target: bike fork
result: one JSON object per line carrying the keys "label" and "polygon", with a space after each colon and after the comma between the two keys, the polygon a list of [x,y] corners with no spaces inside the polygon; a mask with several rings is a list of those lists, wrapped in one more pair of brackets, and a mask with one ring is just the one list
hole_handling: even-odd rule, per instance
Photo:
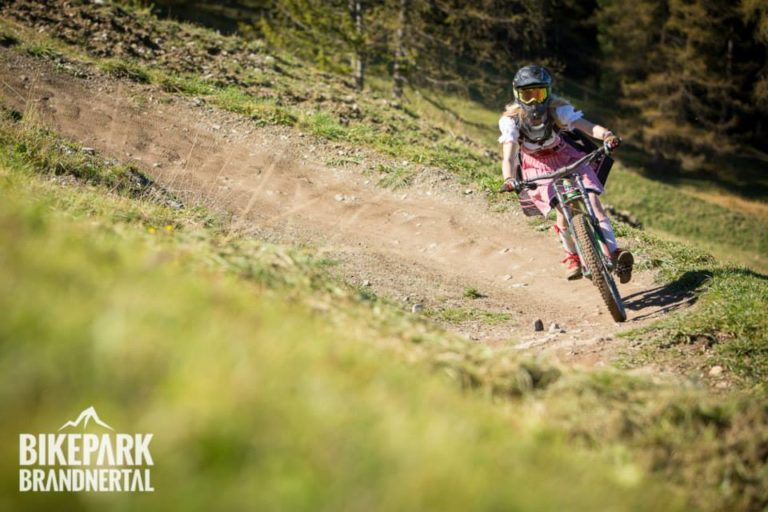
{"label": "bike fork", "polygon": [[583,256],[583,251],[573,228],[573,216],[570,208],[566,203],[564,195],[560,191],[559,187],[555,186],[555,193],[564,216],[566,220],[567,230],[575,245],[582,269],[582,274],[587,278],[591,278],[592,272],[584,263],[585,259]]}
{"label": "bike fork", "polygon": [[586,192],[586,197],[584,197],[584,204],[588,214],[590,222],[592,225],[598,245],[603,255],[606,256],[605,261],[607,267],[609,271],[613,271],[613,266],[611,254],[599,223],[589,197],[589,193],[584,186],[582,176],[577,174],[575,177],[580,189]]}

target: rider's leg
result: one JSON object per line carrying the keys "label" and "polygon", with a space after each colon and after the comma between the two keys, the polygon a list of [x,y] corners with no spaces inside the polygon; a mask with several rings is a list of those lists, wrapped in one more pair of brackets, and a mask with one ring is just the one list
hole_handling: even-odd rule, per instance
{"label": "rider's leg", "polygon": [[557,204],[556,209],[557,220],[554,228],[559,237],[564,249],[566,253],[566,257],[563,261],[567,266],[567,272],[566,276],[568,280],[574,280],[582,277],[581,268],[574,241],[567,229],[567,223],[561,208]]}
{"label": "rider's leg", "polygon": [[616,239],[611,223],[600,201],[598,194],[590,191],[588,195],[601,229],[601,231],[606,241],[609,250],[612,255],[618,248],[618,245]]}
{"label": "rider's leg", "polygon": [[616,269],[616,273],[621,283],[626,283],[630,281],[633,267],[634,259],[632,254],[628,251],[619,249],[611,223],[601,203],[597,194],[593,192],[589,192],[589,198],[594,210],[610,252]]}

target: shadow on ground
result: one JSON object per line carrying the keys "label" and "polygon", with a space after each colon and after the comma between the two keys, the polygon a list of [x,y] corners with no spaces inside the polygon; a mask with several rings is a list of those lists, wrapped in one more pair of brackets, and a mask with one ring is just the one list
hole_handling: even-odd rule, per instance
{"label": "shadow on ground", "polygon": [[705,270],[689,271],[676,280],[661,286],[629,295],[623,298],[626,309],[634,311],[642,311],[648,308],[654,308],[654,312],[634,317],[634,321],[642,320],[655,316],[660,316],[694,304],[698,298],[697,293],[703,285],[712,279],[714,272]]}
{"label": "shadow on ground", "polygon": [[692,305],[697,301],[699,292],[713,279],[717,279],[721,274],[736,274],[766,281],[768,276],[746,268],[739,268],[729,267],[713,270],[699,270],[686,272],[676,280],[664,285],[623,297],[626,308],[633,311],[642,311],[649,307],[658,308],[651,313],[638,316],[633,319],[635,321],[663,315]]}

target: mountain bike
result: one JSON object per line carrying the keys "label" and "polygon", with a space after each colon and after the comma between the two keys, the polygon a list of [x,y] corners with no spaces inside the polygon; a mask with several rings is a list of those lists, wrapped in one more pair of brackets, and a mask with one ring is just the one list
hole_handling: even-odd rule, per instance
{"label": "mountain bike", "polygon": [[[591,280],[598,290],[613,319],[617,322],[624,322],[627,317],[622,300],[612,275],[615,266],[584,186],[582,177],[577,170],[583,163],[590,163],[600,156],[609,153],[605,147],[601,147],[569,165],[550,173],[538,176],[532,179],[514,182],[515,189],[519,194],[523,189],[536,190],[540,181],[553,180],[558,204],[562,205],[563,214],[567,223],[567,229],[575,242],[583,276]],[[500,192],[508,191],[503,188]]]}

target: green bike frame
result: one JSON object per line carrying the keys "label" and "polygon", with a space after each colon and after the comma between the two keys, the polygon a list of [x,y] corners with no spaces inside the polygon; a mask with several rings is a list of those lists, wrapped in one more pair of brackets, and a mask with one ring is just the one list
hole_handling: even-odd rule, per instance
{"label": "green bike frame", "polygon": [[573,226],[573,220],[574,212],[586,214],[592,227],[592,233],[599,251],[603,256],[603,261],[608,271],[612,272],[614,268],[608,247],[589,198],[581,176],[577,174],[570,178],[565,178],[555,181],[554,187],[557,198],[567,222],[568,231],[575,243],[582,263],[582,272],[585,277],[591,278],[592,271],[583,264],[583,252],[578,242]]}

